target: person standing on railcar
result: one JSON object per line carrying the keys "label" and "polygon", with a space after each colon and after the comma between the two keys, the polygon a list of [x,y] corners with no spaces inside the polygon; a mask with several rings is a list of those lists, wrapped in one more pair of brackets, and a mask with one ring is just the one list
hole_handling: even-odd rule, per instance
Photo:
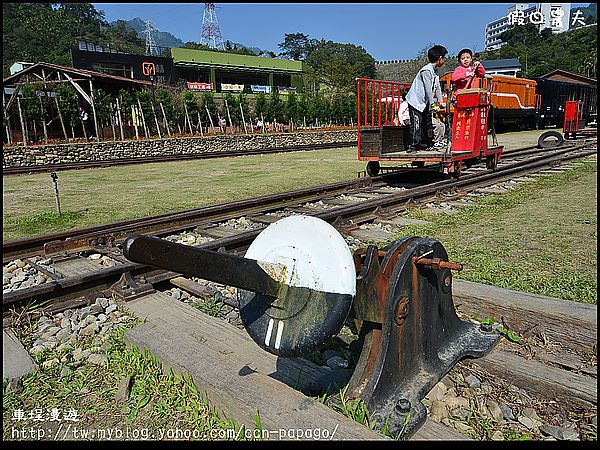
{"label": "person standing on railcar", "polygon": [[467,88],[473,87],[473,81],[476,77],[483,78],[486,72],[480,61],[473,61],[473,53],[470,49],[466,48],[457,53],[460,64],[454,71],[452,77],[452,82],[454,85],[454,91]]}
{"label": "person standing on railcar", "polygon": [[428,57],[429,63],[420,69],[414,80],[406,97],[409,106],[411,137],[411,142],[406,152],[414,152],[430,148],[433,143],[433,129],[432,116],[430,109],[437,99],[441,109],[445,107],[444,103],[437,69],[446,62],[448,50],[443,46],[439,45],[435,45],[428,50]]}
{"label": "person standing on railcar", "polygon": [[[456,67],[451,78],[453,86],[452,98],[451,103],[454,107],[454,114],[456,114],[456,92],[461,89],[465,89],[473,87],[473,82],[477,77],[482,78],[485,76],[486,72],[480,61],[474,61],[473,56],[473,52],[467,48],[463,48],[457,55],[460,65]],[[448,118],[450,131],[450,137],[452,133],[452,124],[453,118],[451,113]]]}

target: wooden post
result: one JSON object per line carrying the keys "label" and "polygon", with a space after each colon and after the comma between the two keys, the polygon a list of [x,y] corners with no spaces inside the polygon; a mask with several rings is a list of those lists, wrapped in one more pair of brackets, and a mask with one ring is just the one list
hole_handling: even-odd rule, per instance
{"label": "wooden post", "polygon": [[186,120],[188,126],[189,132],[192,136],[193,132],[191,125],[191,121],[190,121],[188,112],[186,104],[185,103],[183,104],[184,108],[184,114],[185,112],[184,119],[184,129],[185,131]]}
{"label": "wooden post", "polygon": [[4,113],[7,119],[7,124],[6,128],[7,134],[7,141],[9,145],[12,144],[12,132],[10,124],[10,118],[8,110],[6,108],[6,101],[4,91],[3,92],[3,107]]}
{"label": "wooden post", "polygon": [[[228,106],[228,103],[226,99],[224,101],[225,103],[227,114],[229,121],[229,125],[230,123],[232,134],[233,132],[233,124],[231,120],[230,113]],[[226,129],[227,131],[227,127],[226,125]]]}
{"label": "wooden post", "polygon": [[262,128],[262,132],[265,133],[265,123],[263,114],[261,113]]}
{"label": "wooden post", "polygon": [[306,118],[307,117],[303,116],[303,126],[305,130],[306,128]]}
{"label": "wooden post", "polygon": [[99,134],[99,130],[97,117],[94,102],[94,98],[92,80],[90,79],[89,81],[91,106],[94,119],[95,131],[95,139],[98,143],[100,139]]}
{"label": "wooden post", "polygon": [[167,130],[167,133],[170,137],[171,133],[170,128],[168,122],[164,109],[162,102],[159,102],[161,109],[165,126]]}
{"label": "wooden post", "polygon": [[87,141],[88,137],[87,136],[87,131],[85,125],[85,124],[82,117],[81,118],[81,114],[79,114],[80,121],[82,128],[85,140]]}
{"label": "wooden post", "polygon": [[244,128],[245,135],[246,134],[248,134],[247,128],[244,115],[243,110],[241,103],[239,104],[240,108],[242,120]]}
{"label": "wooden post", "polygon": [[112,101],[109,106],[110,106],[110,112],[109,110],[110,116],[110,121],[112,132],[112,136],[113,140],[116,140],[116,135],[114,123],[114,111]]}
{"label": "wooden post", "polygon": [[141,117],[142,117],[142,122],[146,139],[150,138],[149,137],[149,133],[148,129],[146,125],[145,119],[139,98],[138,97],[137,101]]}
{"label": "wooden post", "polygon": [[198,124],[200,129],[200,133],[202,137],[204,137],[203,130],[202,122],[201,121],[201,117],[199,113],[199,111],[197,111],[198,119]]}
{"label": "wooden post", "polygon": [[121,111],[118,97],[116,99],[116,105],[119,123],[120,131],[120,135],[122,142],[124,139],[123,124]]}
{"label": "wooden post", "polygon": [[161,132],[159,125],[158,119],[156,115],[155,108],[153,102],[151,102],[151,105],[154,117],[157,130],[158,131],[159,139],[162,139]]}
{"label": "wooden post", "polygon": [[17,103],[19,114],[21,124],[21,128],[23,140],[25,146],[28,146],[27,138],[26,133],[27,135],[27,132],[25,124],[23,117],[23,115],[19,97],[17,97]]}
{"label": "wooden post", "polygon": [[212,119],[212,117],[208,109],[206,104],[205,103],[205,108],[210,121],[213,134],[215,133],[215,130],[214,123]]}
{"label": "wooden post", "polygon": [[132,120],[135,132],[136,140],[139,140],[139,136],[137,122],[137,118],[135,114],[135,110],[134,105],[131,105],[131,110]]}
{"label": "wooden post", "polygon": [[182,130],[179,122],[178,119],[176,123],[177,123],[178,130],[180,135],[182,134]]}
{"label": "wooden post", "polygon": [[41,97],[38,97],[40,103],[41,109],[41,114],[43,129],[44,134],[44,138],[45,144],[48,144],[48,137],[46,124],[44,116],[44,108],[43,103],[41,99]]}
{"label": "wooden post", "polygon": [[64,122],[57,97],[54,97],[60,121],[64,136],[65,136],[65,141],[68,141],[69,140],[67,134]]}

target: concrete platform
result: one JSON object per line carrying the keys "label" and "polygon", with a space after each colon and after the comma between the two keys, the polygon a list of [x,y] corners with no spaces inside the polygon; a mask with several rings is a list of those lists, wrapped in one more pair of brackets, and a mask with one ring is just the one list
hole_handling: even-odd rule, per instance
{"label": "concrete platform", "polygon": [[19,378],[39,369],[37,365],[25,349],[12,330],[8,329],[3,331],[3,378],[10,380]]}

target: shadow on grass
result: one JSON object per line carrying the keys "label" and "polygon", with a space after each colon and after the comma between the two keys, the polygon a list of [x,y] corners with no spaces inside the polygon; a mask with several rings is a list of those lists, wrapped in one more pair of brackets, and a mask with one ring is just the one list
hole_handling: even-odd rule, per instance
{"label": "shadow on grass", "polygon": [[55,212],[44,212],[25,217],[9,219],[4,231],[10,234],[20,236],[28,236],[32,235],[45,234],[50,232],[64,230],[77,226],[81,223],[81,219],[88,213],[88,208],[80,211],[70,211],[62,212],[60,215]]}

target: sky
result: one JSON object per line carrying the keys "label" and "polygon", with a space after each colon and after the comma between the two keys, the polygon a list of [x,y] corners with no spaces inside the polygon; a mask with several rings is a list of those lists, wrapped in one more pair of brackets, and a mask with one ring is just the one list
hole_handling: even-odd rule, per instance
{"label": "sky", "polygon": [[[314,39],[322,39],[361,46],[376,60],[412,59],[429,44],[440,44],[445,46],[451,56],[467,46],[476,52],[484,50],[485,24],[507,15],[507,9],[515,3],[489,3],[215,3],[215,10],[223,39],[268,51],[280,52],[278,45],[284,41],[285,34],[302,33]],[[98,11],[104,11],[106,20],[110,22],[119,19],[128,20],[138,17],[144,20],[150,20],[158,30],[168,32],[185,42],[189,41],[200,42],[204,3],[92,3]],[[570,8],[585,7],[590,3],[572,3]]]}

